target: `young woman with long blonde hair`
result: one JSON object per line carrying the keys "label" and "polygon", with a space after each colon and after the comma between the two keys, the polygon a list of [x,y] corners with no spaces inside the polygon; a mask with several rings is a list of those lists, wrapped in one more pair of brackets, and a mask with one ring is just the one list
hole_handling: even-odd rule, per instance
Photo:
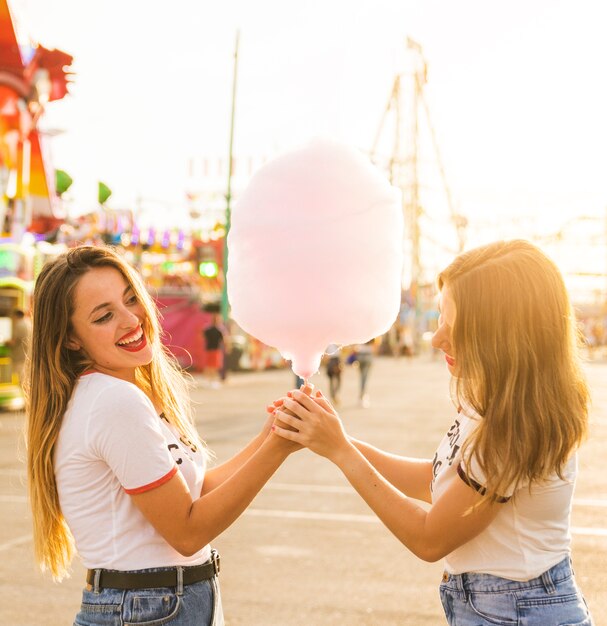
{"label": "young woman with long blonde hair", "polygon": [[[452,393],[456,414],[433,459],[413,459],[390,454],[347,436],[335,410],[318,391],[312,398],[295,391],[276,405],[274,432],[327,458],[336,464],[385,525],[412,553],[429,562],[444,559],[445,568],[440,593],[448,623],[457,625],[520,624],[540,626],[551,624],[590,625],[593,621],[574,579],[570,558],[570,513],[577,468],[576,452],[587,433],[589,394],[579,363],[575,320],[562,278],[555,264],[533,244],[520,240],[489,244],[458,256],[438,277],[441,316],[431,344],[444,352],[447,367],[452,376]],[[432,507],[424,509],[409,498],[427,501]],[[283,407],[296,414],[295,418],[283,412]]]}
{"label": "young woman with long blonde hair", "polygon": [[138,274],[111,248],[83,246],[71,250],[45,265],[36,282],[33,301],[33,326],[27,378],[28,478],[34,525],[34,544],[37,561],[58,580],[65,576],[76,550],[89,573],[76,626],[117,626],[127,623],[170,623],[175,626],[223,624],[217,576],[220,558],[208,543],[235,521],[296,445],[271,433],[269,418],[258,436],[228,462],[206,470],[208,454],[192,423],[188,392],[181,370],[161,345],[157,311]]}

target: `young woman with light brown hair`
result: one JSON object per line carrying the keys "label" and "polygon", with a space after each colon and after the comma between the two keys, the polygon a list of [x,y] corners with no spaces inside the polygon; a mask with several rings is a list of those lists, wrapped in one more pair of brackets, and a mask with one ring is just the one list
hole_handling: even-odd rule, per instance
{"label": "young woman with light brown hair", "polygon": [[157,311],[138,274],[111,248],[84,246],[70,250],[44,266],[36,282],[33,301],[33,325],[27,377],[28,479],[34,526],[34,547],[38,563],[58,580],[65,576],[76,550],[88,571],[81,609],[74,623],[79,626],[117,626],[126,623],[169,623],[175,626],[223,624],[217,577],[220,559],[208,543],[234,522],[296,445],[271,433],[269,418],[258,436],[228,462],[207,470],[208,454],[192,422],[188,391],[181,371],[162,345]]}
{"label": "young woman with light brown hair", "polygon": [[[593,621],[574,579],[570,558],[570,514],[577,467],[576,451],[587,433],[589,395],[579,364],[576,324],[562,276],[553,262],[535,246],[523,240],[493,243],[459,255],[438,277],[441,316],[431,344],[444,352],[447,367],[452,376],[452,395],[457,414],[432,459],[413,459],[390,454],[348,436],[335,410],[318,391],[312,399],[296,391],[276,406],[274,432],[308,448],[334,462],[386,526],[412,553],[429,562],[444,559],[445,568],[440,593],[448,623],[461,625],[512,624],[543,626],[550,624],[590,625]],[[429,502],[431,507],[423,508],[408,498]],[[297,418],[285,414],[282,407],[294,412]]]}

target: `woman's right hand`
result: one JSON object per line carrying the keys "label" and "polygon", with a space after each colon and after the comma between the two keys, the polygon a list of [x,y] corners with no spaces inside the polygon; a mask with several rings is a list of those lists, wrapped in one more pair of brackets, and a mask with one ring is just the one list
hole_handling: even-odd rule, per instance
{"label": "woman's right hand", "polygon": [[341,453],[352,447],[338,414],[329,402],[318,391],[312,398],[300,391],[294,391],[289,398],[284,399],[282,406],[276,410],[277,420],[273,427],[274,432],[284,438],[306,447],[318,454],[336,462]]}
{"label": "woman's right hand", "polygon": [[[295,442],[279,436],[274,432],[275,426],[296,432],[296,428],[291,426],[280,419],[279,410],[287,415],[295,416],[293,413],[284,407],[284,402],[292,397],[294,390],[287,393],[287,396],[277,399],[270,405],[268,405],[266,409],[270,414],[268,421],[271,422],[270,427],[270,432],[269,437],[274,438],[274,443],[287,448],[289,453],[291,453],[301,449],[303,446]],[[311,396],[315,386],[311,383],[307,383],[298,390],[307,396]]]}

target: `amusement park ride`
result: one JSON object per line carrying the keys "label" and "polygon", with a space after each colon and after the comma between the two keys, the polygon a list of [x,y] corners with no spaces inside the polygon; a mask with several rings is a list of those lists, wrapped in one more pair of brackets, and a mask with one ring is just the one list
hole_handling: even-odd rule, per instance
{"label": "amusement park ride", "polygon": [[422,249],[422,242],[426,241],[445,249],[445,245],[433,240],[420,225],[426,212],[421,199],[420,164],[422,160],[421,147],[421,137],[422,115],[425,120],[436,167],[440,176],[442,191],[448,210],[448,218],[454,232],[456,245],[448,252],[455,254],[462,252],[465,246],[468,222],[467,218],[457,211],[446,175],[437,138],[424,92],[427,81],[427,63],[420,44],[408,37],[406,41],[405,70],[396,74],[370,153],[371,160],[386,171],[392,184],[400,188],[402,192],[406,242],[405,264],[408,299],[413,314],[409,332],[413,352],[418,347],[419,339],[418,334],[423,305],[421,292],[425,282]]}
{"label": "amusement park ride", "polygon": [[24,242],[24,235],[32,241],[36,233],[47,232],[60,224],[64,217],[55,190],[55,174],[46,153],[45,140],[37,127],[47,103],[64,98],[70,77],[68,69],[73,60],[71,56],[59,50],[50,50],[38,45],[20,45],[7,0],[0,0],[0,289],[0,408],[19,408],[23,403],[19,389],[18,375],[13,371],[6,342],[10,337],[10,314],[15,309],[27,309],[35,277],[40,265],[37,250]]}

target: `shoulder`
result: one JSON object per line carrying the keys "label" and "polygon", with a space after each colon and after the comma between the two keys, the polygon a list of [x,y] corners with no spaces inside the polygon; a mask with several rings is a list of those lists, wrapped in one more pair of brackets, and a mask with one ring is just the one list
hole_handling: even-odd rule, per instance
{"label": "shoulder", "polygon": [[80,422],[86,434],[85,440],[96,454],[103,457],[111,457],[113,449],[131,448],[135,445],[142,446],[144,441],[158,442],[164,439],[160,421],[151,401],[140,389],[133,384],[104,374],[94,373],[81,377],[74,395],[71,410],[71,420]]}
{"label": "shoulder", "polygon": [[113,416],[117,415],[126,418],[149,414],[155,417],[155,411],[152,403],[146,395],[134,384],[102,373],[95,372],[83,376],[79,379],[74,391],[71,404],[72,410],[85,408],[90,415],[102,415],[105,422],[111,421]]}

